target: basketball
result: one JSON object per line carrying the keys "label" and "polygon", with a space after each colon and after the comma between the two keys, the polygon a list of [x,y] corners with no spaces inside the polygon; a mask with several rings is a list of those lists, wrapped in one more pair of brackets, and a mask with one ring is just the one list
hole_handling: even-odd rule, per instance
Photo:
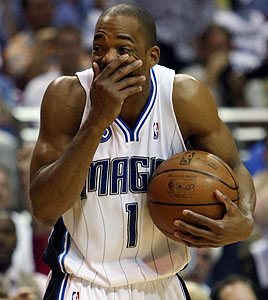
{"label": "basketball", "polygon": [[192,223],[182,212],[185,208],[213,219],[220,219],[224,216],[225,210],[225,206],[216,197],[214,193],[216,189],[227,195],[234,203],[238,205],[239,199],[239,187],[232,169],[223,160],[212,154],[202,151],[192,150],[194,151],[187,151],[176,154],[170,157],[162,163],[153,173],[150,179],[147,192],[147,203],[150,215],[155,225],[166,235],[172,239],[175,239],[173,232],[178,228],[173,224],[176,219],[184,220],[189,223]]}

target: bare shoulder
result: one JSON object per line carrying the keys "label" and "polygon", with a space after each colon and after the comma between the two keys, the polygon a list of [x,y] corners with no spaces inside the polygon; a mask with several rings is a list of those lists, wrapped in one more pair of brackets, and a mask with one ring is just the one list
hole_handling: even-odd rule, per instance
{"label": "bare shoulder", "polygon": [[205,104],[206,106],[210,106],[216,109],[216,105],[214,100],[208,88],[201,82],[195,78],[191,76],[184,74],[176,74],[174,79],[173,92],[173,99],[175,103],[178,102],[181,104],[193,105],[198,108]]}
{"label": "bare shoulder", "polygon": [[[61,76],[53,81],[49,86],[45,94],[45,96],[43,102],[47,103],[48,102],[52,101],[54,102],[49,104],[58,105],[66,105],[75,106],[77,109],[80,105],[84,106],[85,102],[85,92],[76,76]],[[56,103],[54,100],[57,99]]]}
{"label": "bare shoulder", "polygon": [[216,127],[218,123],[218,116],[216,104],[213,97],[208,89],[203,83],[191,76],[184,74],[176,74],[174,79],[173,92],[173,101],[174,109],[177,119],[179,125],[185,140],[191,135],[197,134],[201,131],[209,129],[210,124],[215,124]]}
{"label": "bare shoulder", "polygon": [[48,129],[52,126],[57,128],[59,132],[62,131],[66,131],[71,134],[75,134],[80,124],[86,100],[86,95],[84,90],[76,76],[64,76],[56,79],[50,84],[45,94],[42,102],[41,111],[41,129]]}
{"label": "bare shoulder", "polygon": [[53,162],[59,158],[79,129],[85,104],[86,96],[84,91],[79,82],[77,77],[73,76],[74,77],[60,77],[52,82],[47,89],[44,96],[41,107],[41,118],[39,135],[33,154],[31,164],[31,178],[44,166]]}

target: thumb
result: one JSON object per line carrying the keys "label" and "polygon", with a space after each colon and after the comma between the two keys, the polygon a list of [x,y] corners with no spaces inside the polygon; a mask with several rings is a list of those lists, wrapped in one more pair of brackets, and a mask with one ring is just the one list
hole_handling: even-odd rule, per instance
{"label": "thumb", "polygon": [[222,203],[224,204],[226,211],[227,213],[230,210],[232,202],[227,195],[223,194],[221,191],[217,190],[216,189],[215,194],[216,198]]}

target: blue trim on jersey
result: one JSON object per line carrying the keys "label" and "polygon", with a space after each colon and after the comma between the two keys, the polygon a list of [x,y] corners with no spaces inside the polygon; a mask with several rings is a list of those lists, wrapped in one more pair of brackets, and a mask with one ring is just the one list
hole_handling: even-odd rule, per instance
{"label": "blue trim on jersey", "polygon": [[[124,133],[125,137],[125,141],[127,142],[129,141],[128,132],[124,130],[124,126],[127,127],[127,126],[123,121],[122,119],[118,117],[114,122],[115,122],[122,131]],[[123,122],[123,124],[120,123]]]}
{"label": "blue trim on jersey", "polygon": [[151,68],[152,73],[151,71],[152,75],[151,78],[153,78],[153,80],[151,79],[152,88],[151,91],[150,95],[150,99],[152,99],[152,101],[148,102],[148,104],[145,109],[144,112],[146,112],[146,116],[145,113],[142,114],[140,120],[145,114],[145,116],[138,129],[137,128],[136,137],[136,141],[139,141],[139,134],[142,127],[145,122],[150,114],[151,111],[154,106],[156,100],[157,92],[157,84],[154,70],[152,69]]}
{"label": "blue trim on jersey", "polygon": [[133,130],[130,129],[120,116],[119,115],[115,121],[114,121],[124,134],[126,143],[127,142],[132,141],[139,141],[139,135],[140,131],[146,120],[150,114],[151,111],[154,106],[156,100],[157,90],[157,83],[154,70],[151,67],[151,88],[150,95],[145,107],[142,112],[133,129]]}
{"label": "blue trim on jersey", "polygon": [[57,298],[57,300],[64,300],[64,297],[66,289],[68,279],[69,275],[66,275],[62,281],[60,286]]}
{"label": "blue trim on jersey", "polygon": [[67,254],[70,248],[70,235],[66,228],[66,231],[64,235],[63,234],[62,247],[62,252],[59,254],[58,259],[58,263],[60,268],[63,273],[67,273],[67,272],[64,265],[64,261]]}

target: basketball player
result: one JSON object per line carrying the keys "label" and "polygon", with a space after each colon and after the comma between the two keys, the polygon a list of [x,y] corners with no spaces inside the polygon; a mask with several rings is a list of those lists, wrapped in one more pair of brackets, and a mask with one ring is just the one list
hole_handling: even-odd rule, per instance
{"label": "basketball player", "polygon": [[[42,103],[40,133],[32,158],[30,193],[35,216],[44,224],[54,226],[44,258],[52,270],[44,299],[120,299],[124,300],[157,299],[182,300],[187,298],[182,282],[176,274],[188,264],[190,258],[188,246],[197,247],[216,247],[245,239],[253,229],[254,190],[251,178],[239,159],[234,142],[229,132],[218,117],[214,100],[204,85],[189,76],[175,75],[174,71],[158,65],[160,50],[155,44],[156,34],[154,21],[145,9],[132,5],[121,4],[110,8],[103,13],[96,24],[92,56],[93,68],[79,73],[75,76],[58,78],[48,87]],[[226,205],[227,212],[222,220],[215,221],[185,210],[191,219],[203,226],[193,226],[177,220],[178,229],[174,233],[178,242],[169,239],[156,228],[150,219],[146,205],[146,191],[149,177],[158,165],[169,156],[185,150],[187,139],[194,148],[214,153],[229,163],[237,175],[241,189],[240,210],[224,195],[217,191],[215,196]]]}

